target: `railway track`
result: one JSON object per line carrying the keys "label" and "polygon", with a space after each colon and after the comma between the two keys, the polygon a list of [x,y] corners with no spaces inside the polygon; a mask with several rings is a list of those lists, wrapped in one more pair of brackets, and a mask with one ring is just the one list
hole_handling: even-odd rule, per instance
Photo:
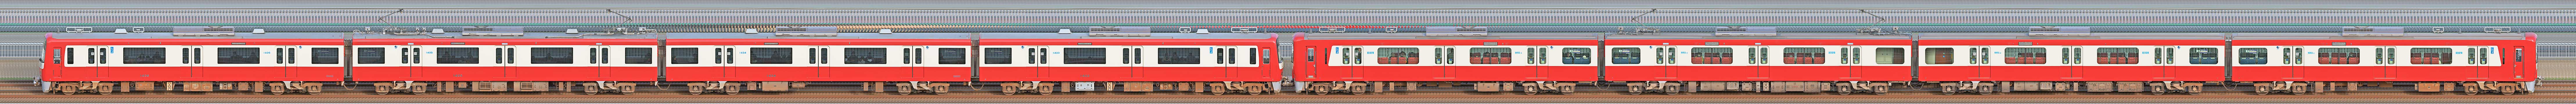
{"label": "railway track", "polygon": [[[1906,95],[1866,95],[1844,96],[1820,95],[1546,95],[1443,95],[1365,96],[1342,95],[1322,96],[1270,95],[1202,96],[1167,95],[1062,95],[1042,96],[1030,95],[1008,96],[1002,95],[890,96],[868,95],[743,95],[721,96],[653,95],[590,96],[530,95],[422,95],[418,96],[396,95],[295,95],[283,96],[261,95],[124,95],[102,96],[94,95],[72,96],[48,95],[0,95],[0,99],[17,103],[92,103],[105,102],[128,103],[202,103],[213,102],[236,103],[744,103],[748,102],[771,103],[2250,103],[2565,103],[2576,102],[2576,94],[2560,93],[2543,93],[2532,95],[2504,96],[2458,96],[2371,92],[2340,96],[2236,95],[2161,96],[2125,95],[1992,95],[1970,96]],[[842,93],[838,92],[798,92],[803,93]]]}

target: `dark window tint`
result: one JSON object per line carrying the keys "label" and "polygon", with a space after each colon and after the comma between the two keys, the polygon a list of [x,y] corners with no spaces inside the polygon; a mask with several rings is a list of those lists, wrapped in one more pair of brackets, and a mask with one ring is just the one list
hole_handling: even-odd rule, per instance
{"label": "dark window tint", "polygon": [[1955,62],[1956,54],[1956,50],[1953,48],[1926,48],[1924,53],[1926,64],[1952,64]]}
{"label": "dark window tint", "polygon": [[475,64],[479,63],[477,59],[479,54],[479,48],[436,48],[436,59],[438,64]]}
{"label": "dark window tint", "polygon": [[1378,60],[1378,64],[1416,64],[1420,63],[1420,57],[1421,51],[1417,48],[1379,48],[1377,52]]}
{"label": "dark window tint", "polygon": [[354,63],[359,64],[381,64],[385,63],[385,55],[387,54],[383,48],[355,48],[354,59],[353,58]]}
{"label": "dark window tint", "polygon": [[626,64],[652,64],[654,50],[651,48],[625,48],[624,54],[624,60]]}
{"label": "dark window tint", "polygon": [[1594,61],[1592,55],[1592,50],[1589,48],[1564,48],[1562,56],[1560,56],[1564,58],[1562,64],[1590,64]]}
{"label": "dark window tint", "polygon": [[966,48],[938,48],[938,60],[939,64],[967,64],[967,52]]}
{"label": "dark window tint", "polygon": [[750,48],[750,58],[751,64],[791,64],[793,61],[792,56],[793,48]]}
{"label": "dark window tint", "polygon": [[699,48],[669,48],[669,55],[671,56],[669,64],[695,64],[699,63],[700,55],[706,53],[699,53]]}
{"label": "dark window tint", "polygon": [[984,64],[1008,64],[1012,63],[1011,57],[1015,56],[1015,55],[1010,48],[984,48],[985,54],[983,54],[984,60],[983,58]]}
{"label": "dark window tint", "polygon": [[2317,55],[2318,64],[2359,64],[2361,59],[2362,54],[2360,52],[2359,48],[2318,48]]}
{"label": "dark window tint", "polygon": [[2221,52],[2217,52],[2216,48],[2190,48],[2188,51],[2190,52],[2189,56],[2189,60],[2191,64],[2215,64],[2219,63]]}
{"label": "dark window tint", "polygon": [[1511,64],[1513,60],[1512,58],[1513,54],[1510,48],[1469,48],[1468,53],[1470,64]]}
{"label": "dark window tint", "polygon": [[216,53],[216,61],[220,64],[259,64],[260,52],[260,48],[217,48]]}
{"label": "dark window tint", "polygon": [[2006,48],[2005,50],[2006,56],[2004,57],[2008,64],[2046,64],[2048,55],[2045,48]]}
{"label": "dark window tint", "polygon": [[1689,53],[1691,64],[1731,64],[1734,58],[1734,53],[1733,48],[1690,48]]}
{"label": "dark window tint", "polygon": [[1642,56],[1640,48],[1613,48],[1610,50],[1612,52],[1610,57],[1611,64],[1637,64],[1641,63],[1641,56]]}
{"label": "dark window tint", "polygon": [[311,48],[311,51],[309,51],[311,58],[311,64],[339,64],[340,52],[339,48]]}
{"label": "dark window tint", "polygon": [[2096,64],[2138,64],[2141,59],[2139,55],[2141,51],[2136,48],[2097,48],[2095,54]]}
{"label": "dark window tint", "polygon": [[1064,48],[1064,64],[1106,64],[1108,57],[1106,57],[1106,48]]}
{"label": "dark window tint", "polygon": [[844,64],[887,64],[887,52],[886,48],[844,48],[843,50]]}
{"label": "dark window tint", "polygon": [[1825,48],[1782,48],[1782,60],[1786,64],[1824,64],[1826,61],[1827,52]]}
{"label": "dark window tint", "polygon": [[123,48],[123,64],[165,64],[167,59],[166,48]]}
{"label": "dark window tint", "polygon": [[1200,64],[1200,59],[1199,48],[1157,48],[1157,52],[1153,55],[1157,56],[1157,64]]}
{"label": "dark window tint", "polygon": [[2240,48],[2239,52],[2238,59],[2239,64],[2266,64],[2267,62],[2266,58],[2268,58],[2267,54],[2266,49],[2262,48]]}
{"label": "dark window tint", "polygon": [[534,64],[571,64],[574,59],[573,53],[574,53],[572,48],[529,48],[531,53],[529,63]]}

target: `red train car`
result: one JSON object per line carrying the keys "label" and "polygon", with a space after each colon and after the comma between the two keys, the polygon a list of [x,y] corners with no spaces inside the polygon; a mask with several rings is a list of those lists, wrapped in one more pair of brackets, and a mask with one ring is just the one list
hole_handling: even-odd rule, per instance
{"label": "red train car", "polygon": [[2360,30],[2348,30],[2346,34],[2323,33],[2238,33],[2229,53],[2235,65],[2233,81],[2255,83],[2257,93],[2292,93],[2301,94],[2328,91],[2349,91],[2361,86],[2391,87],[2398,82],[2412,82],[2418,91],[2430,92],[2445,91],[2461,91],[2468,94],[2489,93],[2510,94],[2531,91],[2527,87],[2537,78],[2534,58],[2536,35],[2532,33],[2491,32],[2487,33],[2402,33],[2398,27],[2379,27],[2376,33],[2357,33],[2353,31],[2372,31],[2367,26]]}
{"label": "red train car", "polygon": [[233,33],[231,26],[180,26],[172,33],[117,32],[48,33],[45,42],[48,60],[44,62],[41,79],[48,87],[46,92],[65,94],[129,92],[139,90],[213,91],[218,90],[235,90],[277,93],[305,93],[320,92],[322,84],[342,81],[344,71],[339,60],[343,40],[339,33]]}
{"label": "red train car", "polygon": [[1125,91],[1185,90],[1218,94],[1233,93],[1260,93],[1273,92],[1282,72],[1267,53],[1278,45],[1274,33],[1214,33],[1204,34],[1182,33],[1148,33],[1148,27],[1099,27],[1088,33],[981,33],[977,49],[969,50],[979,55],[973,63],[980,65],[977,75],[981,81],[1002,82],[1005,94],[1026,93],[1050,94],[1054,92],[1104,90]]}
{"label": "red train car", "polygon": [[665,48],[670,54],[665,73],[669,82],[687,82],[692,93],[721,92],[731,94],[744,90],[785,91],[813,82],[852,82],[865,83],[864,90],[894,90],[899,94],[947,92],[949,83],[970,81],[972,68],[966,51],[972,44],[968,33],[837,33],[830,27],[781,27],[787,31],[767,33],[670,33]]}
{"label": "red train car", "polygon": [[1425,33],[1301,33],[1294,43],[1300,58],[1294,78],[1305,83],[1305,90],[1315,94],[1381,92],[1398,88],[1414,90],[1422,86],[1451,86],[1459,84],[1471,84],[1476,90],[1485,92],[1514,91],[1529,93],[1558,93],[1571,92],[1575,83],[1598,80],[1597,57],[1603,57],[1598,42],[1600,33],[1485,33],[1482,27],[1434,27]]}
{"label": "red train car", "polygon": [[[1908,58],[1913,41],[1906,35],[1865,35],[1850,33],[1793,33],[1757,32],[1753,33],[1720,33],[1716,35],[1704,33],[1667,33],[1644,35],[1611,35],[1604,41],[1608,54],[1602,77],[1607,81],[1625,81],[1631,93],[1679,93],[1703,91],[1805,92],[1876,93],[1883,93],[1891,86],[1911,81],[1911,62]],[[1772,29],[1764,27],[1749,27],[1759,32]]]}
{"label": "red train car", "polygon": [[[579,90],[586,92],[633,92],[634,83],[656,81],[658,67],[649,61],[652,51],[647,51],[659,44],[650,32],[620,32],[589,34],[557,33],[524,33],[517,27],[491,26],[464,27],[462,33],[422,33],[418,32],[362,33],[350,43],[353,57],[351,71],[352,81],[373,82],[379,94],[400,92],[416,94],[431,91],[451,92],[461,90],[482,91],[550,91],[554,89]],[[578,85],[581,89],[570,89]]]}
{"label": "red train car", "polygon": [[1985,93],[2022,91],[2146,92],[2150,94],[2177,93],[2197,93],[2204,83],[2225,81],[2226,64],[2221,62],[2220,49],[2226,46],[2225,33],[2091,33],[2071,34],[2049,33],[2016,33],[1950,33],[1928,34],[1920,37],[1920,46],[1924,57],[1919,69],[1920,81],[1936,83],[1944,93]]}

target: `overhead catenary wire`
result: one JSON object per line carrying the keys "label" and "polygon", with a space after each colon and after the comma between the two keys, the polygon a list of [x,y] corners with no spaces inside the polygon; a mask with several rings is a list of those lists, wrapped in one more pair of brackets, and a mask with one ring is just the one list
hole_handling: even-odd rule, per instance
{"label": "overhead catenary wire", "polygon": [[376,20],[390,28],[400,28],[400,27],[390,24],[390,22],[386,21],[386,18],[390,17],[392,15],[405,11],[405,9],[395,9],[398,11],[391,12],[383,16],[378,17]]}

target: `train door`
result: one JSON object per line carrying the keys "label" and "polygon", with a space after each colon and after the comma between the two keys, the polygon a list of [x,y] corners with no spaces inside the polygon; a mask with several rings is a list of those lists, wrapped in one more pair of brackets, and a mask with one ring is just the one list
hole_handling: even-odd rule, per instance
{"label": "train door", "polygon": [[736,59],[743,54],[747,54],[747,52],[742,52],[736,51],[736,46],[716,46],[711,49],[714,57],[714,63],[722,76],[719,78],[736,78],[738,73],[736,70],[737,64],[736,60],[743,60],[741,59]]}
{"label": "train door", "polygon": [[1839,59],[1841,69],[1845,69],[1846,76],[1837,78],[1860,78],[1859,74],[1862,73],[1859,66],[1864,62],[1863,48],[1860,46],[1841,46],[1839,52],[1827,52],[1830,54],[1838,54],[1836,59]]}
{"label": "train door", "polygon": [[1457,78],[1456,64],[1454,60],[1456,60],[1457,56],[1457,50],[1455,46],[1434,46],[1433,52],[1428,53],[1432,53],[1433,57],[1432,61],[1438,68],[1442,73],[1440,78]]}
{"label": "train door", "polygon": [[[894,51],[899,51],[899,64],[903,67],[900,69],[910,70],[912,75],[917,75],[913,78],[922,78],[919,75],[925,74],[924,69],[926,62],[923,61],[926,53],[922,51],[927,48],[925,46],[904,46],[904,47]],[[1041,70],[1038,77],[1044,77]]]}
{"label": "train door", "polygon": [[1552,46],[1528,46],[1522,51],[1525,56],[1523,60],[1532,67],[1536,69],[1533,73],[1535,78],[1544,78],[1548,77],[1548,71],[1551,67],[1546,63],[1549,63],[1548,60],[1549,51],[1553,49]]}
{"label": "train door", "polygon": [[521,52],[517,51],[518,47],[516,46],[501,46],[492,51],[495,57],[488,57],[495,60],[494,61],[500,70],[500,78],[514,78],[513,74],[517,68],[512,66],[518,66],[517,57],[520,56]]}
{"label": "train door", "polygon": [[2308,78],[2308,61],[2308,49],[2305,47],[2280,47],[2280,52],[2283,52],[2280,56],[2280,65],[2287,65],[2287,68],[2290,68],[2290,78]]}
{"label": "train door", "polygon": [[1992,78],[1990,74],[1992,73],[1988,67],[1992,65],[1990,61],[1992,55],[2001,54],[2000,52],[1995,52],[1991,50],[1990,46],[1970,46],[1968,54],[1969,63],[1973,65],[1969,66],[1974,69],[1976,74],[1972,78]]}
{"label": "train door", "polygon": [[1363,62],[1373,62],[1371,61],[1365,61],[1371,58],[1364,58],[1367,53],[1374,53],[1372,52],[1364,52],[1363,46],[1339,46],[1333,51],[1338,54],[1338,64],[1342,64],[1340,68],[1345,68],[1345,70],[1347,75],[1343,78],[1364,78],[1362,73],[1365,72],[1358,67],[1365,65]]}
{"label": "train door", "polygon": [[1656,53],[1652,56],[1656,61],[1651,68],[1659,70],[1664,74],[1660,78],[1667,78],[1674,77],[1680,72],[1675,68],[1679,59],[1675,57],[1682,52],[1675,46],[1652,46]]}
{"label": "train door", "polygon": [[1770,78],[1773,73],[1770,73],[1768,64],[1772,62],[1773,52],[1771,51],[1769,46],[1751,46],[1747,53],[1750,54],[1747,62],[1752,66],[1753,66],[1754,74],[1752,78]]}
{"label": "train door", "polygon": [[423,66],[424,61],[420,61],[425,57],[420,57],[424,54],[420,46],[398,46],[400,61],[402,65],[401,68],[405,69],[407,73],[406,73],[404,78],[422,78],[422,71],[423,69],[418,66]]}
{"label": "train door", "polygon": [[2396,48],[2393,46],[2375,46],[2372,57],[2374,63],[2371,63],[2378,67],[2375,69],[2381,69],[2382,76],[2376,78],[2387,78],[2392,79],[2397,77],[2392,76],[2397,74],[2395,64],[2398,56],[2394,55],[2398,53]]}
{"label": "train door", "polygon": [[2478,78],[2482,79],[2487,78],[2490,73],[2491,68],[2485,65],[2489,65],[2489,55],[2495,50],[2490,46],[2469,46],[2466,60],[2471,68],[2474,68],[2475,72],[2471,78]]}
{"label": "train door", "polygon": [[2178,46],[2157,46],[2149,53],[2145,53],[2152,56],[2153,62],[2159,71],[2160,76],[2156,78],[2179,78],[2174,74],[2178,74],[2175,67],[2176,63],[2175,57],[2178,53],[2177,52]]}
{"label": "train door", "polygon": [[814,74],[813,78],[829,78],[823,73],[830,73],[829,71],[831,66],[830,62],[831,58],[829,53],[832,46],[808,46],[806,54],[800,54],[805,56],[806,64],[812,64],[812,69],[815,75]]}
{"label": "train door", "polygon": [[2512,75],[2516,75],[2515,79],[2516,78],[2524,78],[2525,73],[2529,73],[2524,69],[2532,69],[2527,67],[2525,56],[2526,54],[2524,50],[2528,47],[2525,46],[2514,46],[2511,51],[2513,53],[2511,57],[2513,58],[2511,63],[2505,64],[2504,65],[2510,66],[2508,70],[2513,71]]}
{"label": "train door", "polygon": [[596,74],[593,78],[609,78],[609,73],[613,73],[606,67],[611,64],[610,60],[612,59],[611,55],[618,55],[613,53],[609,50],[615,49],[608,46],[589,46],[589,50],[581,53],[588,53],[588,64],[590,64],[587,69],[592,69]]}
{"label": "train door", "polygon": [[201,78],[205,72],[203,60],[207,57],[203,57],[207,48],[203,48],[203,46],[183,46],[181,54],[181,58],[185,68],[189,70],[189,74],[187,78]]}
{"label": "train door", "polygon": [[2063,46],[2060,48],[2061,54],[2059,59],[2063,69],[2065,69],[2070,73],[2064,74],[2067,76],[2061,78],[2083,78],[2082,74],[2084,70],[2076,69],[2080,66],[2085,63],[2085,59],[2088,54],[2084,53],[2082,46]]}
{"label": "train door", "polygon": [[[1127,69],[1127,76],[1124,78],[1142,78],[1143,73],[1142,70],[1144,69],[1142,65],[1150,63],[1144,60],[1149,60],[1149,58],[1156,59],[1160,58],[1151,57],[1147,56],[1149,48],[1142,48],[1142,46],[1122,46],[1123,52],[1119,57],[1123,57],[1125,63],[1119,63],[1123,65],[1113,65],[1116,66],[1122,66],[1120,68]],[[1156,60],[1154,61],[1158,62],[1161,60]]]}
{"label": "train door", "polygon": [[[109,57],[111,57],[108,51],[112,48],[108,46],[88,46],[88,48],[81,49],[81,52],[76,52],[76,54],[83,54],[81,58],[85,58],[82,64],[88,67],[79,67],[79,69],[86,69],[100,72],[92,72],[91,77],[105,77],[107,73],[104,67],[107,67],[107,63],[111,63]],[[56,71],[59,72],[68,72],[66,71]]]}
{"label": "train door", "polygon": [[280,69],[281,75],[277,78],[293,78],[297,72],[296,70],[296,57],[300,54],[295,50],[301,50],[299,46],[275,46],[276,48],[271,49],[276,53],[272,55],[276,58],[272,60],[278,61],[270,64],[278,64]]}
{"label": "train door", "polygon": [[[1028,60],[1029,68],[1033,70],[1045,70],[1050,67],[1050,63],[1051,55],[1056,54],[1047,46],[1024,46],[1025,50],[1029,52],[1027,56]],[[915,69],[914,74],[921,74],[919,69]],[[1037,74],[1044,74],[1042,71]],[[1036,76],[1039,77],[1044,77],[1042,76]]]}
{"label": "train door", "polygon": [[1238,68],[1241,59],[1237,58],[1244,58],[1237,52],[1240,52],[1236,46],[1216,46],[1213,50],[1214,50],[1213,54],[1216,58],[1215,64],[1218,64],[1222,71],[1222,78],[1236,78],[1240,70],[1245,68]]}

